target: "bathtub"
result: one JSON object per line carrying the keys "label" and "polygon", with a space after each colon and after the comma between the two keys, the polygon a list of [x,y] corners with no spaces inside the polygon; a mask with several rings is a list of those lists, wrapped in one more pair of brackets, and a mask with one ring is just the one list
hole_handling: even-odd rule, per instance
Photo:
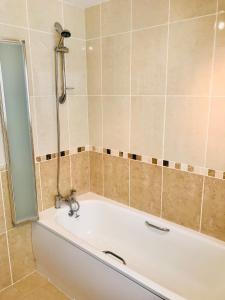
{"label": "bathtub", "polygon": [[58,210],[51,208],[42,212],[39,221],[33,223],[32,229],[33,247],[37,262],[38,270],[46,276],[72,299],[81,300],[186,300],[225,300],[225,243],[145,213],[139,211],[92,193],[88,193],[79,197],[80,205],[80,215],[77,219],[68,216],[68,207],[64,206]]}

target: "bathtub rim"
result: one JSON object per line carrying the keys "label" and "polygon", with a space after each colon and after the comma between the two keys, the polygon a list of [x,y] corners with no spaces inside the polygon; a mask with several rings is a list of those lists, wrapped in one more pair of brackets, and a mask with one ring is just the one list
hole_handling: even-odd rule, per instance
{"label": "bathtub rim", "polygon": [[[126,266],[121,265],[119,262],[113,260],[109,257],[84,240],[69,232],[60,225],[55,222],[52,223],[51,217],[52,219],[57,215],[57,211],[62,213],[61,209],[56,211],[54,207],[45,210],[40,213],[40,218],[35,223],[66,241],[80,250],[90,256],[119,273],[148,291],[163,300],[187,300],[187,299],[166,288]],[[91,192],[77,196],[78,201],[84,202],[99,201],[120,207],[142,216],[164,226],[168,227],[172,230],[174,229],[179,232],[184,233],[187,235],[195,236],[196,238],[201,239],[211,244],[215,244],[225,250],[225,242],[196,231],[174,223],[153,215],[141,211],[111,199],[101,196]],[[64,210],[68,206],[63,205]],[[49,220],[49,214],[51,218]]]}

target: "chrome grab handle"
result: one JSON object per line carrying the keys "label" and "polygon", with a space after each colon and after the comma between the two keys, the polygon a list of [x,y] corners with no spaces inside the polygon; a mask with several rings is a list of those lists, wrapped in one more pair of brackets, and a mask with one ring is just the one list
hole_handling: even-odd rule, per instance
{"label": "chrome grab handle", "polygon": [[113,256],[118,259],[125,265],[126,265],[126,262],[123,258],[111,251],[103,251],[103,253],[107,254],[108,256],[108,254]]}
{"label": "chrome grab handle", "polygon": [[145,224],[150,227],[156,229],[160,231],[166,232],[170,232],[170,229],[168,228],[161,227],[150,223],[147,221],[145,221]]}

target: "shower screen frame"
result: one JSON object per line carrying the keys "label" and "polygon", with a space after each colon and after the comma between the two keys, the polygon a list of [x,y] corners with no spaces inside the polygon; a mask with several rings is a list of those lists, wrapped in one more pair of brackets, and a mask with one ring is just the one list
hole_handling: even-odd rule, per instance
{"label": "shower screen frame", "polygon": [[35,158],[34,149],[33,134],[31,117],[30,98],[28,80],[27,58],[26,49],[26,45],[25,40],[9,39],[4,39],[0,38],[0,43],[12,44],[20,45],[22,50],[23,60],[25,88],[26,90],[26,97],[28,123],[30,140],[32,152],[31,154],[32,160],[32,168],[35,179],[34,189],[35,197],[35,212],[36,216],[25,218],[19,221],[16,220],[16,214],[15,195],[12,182],[13,182],[11,170],[11,161],[9,147],[9,143],[7,125],[7,118],[5,101],[4,90],[2,75],[1,64],[0,65],[0,121],[2,126],[2,130],[4,149],[6,168],[7,172],[8,184],[8,188],[10,196],[10,205],[12,220],[13,225],[18,225],[30,221],[36,221],[39,219],[38,206],[37,192],[35,166]]}

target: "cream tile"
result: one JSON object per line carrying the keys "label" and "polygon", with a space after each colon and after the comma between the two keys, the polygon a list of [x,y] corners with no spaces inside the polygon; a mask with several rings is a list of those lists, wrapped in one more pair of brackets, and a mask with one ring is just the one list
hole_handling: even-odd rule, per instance
{"label": "cream tile", "polygon": [[10,273],[9,264],[8,252],[7,247],[6,236],[5,234],[1,234],[0,237],[0,290],[10,285],[11,283]]}
{"label": "cream tile", "polygon": [[[57,163],[56,159],[55,159],[44,162],[43,161],[40,165],[40,171],[42,186],[42,194],[43,208],[46,209],[54,206],[55,197],[57,193]],[[63,196],[65,196],[69,194],[71,189],[70,182],[70,158],[68,157],[61,157],[60,180],[60,192],[61,192]]]}
{"label": "cream tile", "polygon": [[165,133],[165,146],[164,153],[165,159],[189,164],[203,166],[205,152],[207,133],[207,123],[209,104],[209,100],[206,98],[171,97],[167,98],[166,124]]}
{"label": "cream tile", "polygon": [[78,40],[72,39],[68,39],[65,41],[65,45],[69,48],[69,52],[66,56],[66,60],[67,82],[67,87],[71,87],[75,89],[73,90],[69,90],[68,93],[69,94],[86,95],[87,91],[86,76],[86,48],[85,41]]}
{"label": "cream tile", "polygon": [[162,157],[163,129],[164,123],[164,109],[165,97],[158,96],[133,96],[131,102],[131,153],[146,155],[153,157],[160,158]]}
{"label": "cream tile", "polygon": [[101,96],[89,96],[88,99],[89,103],[88,104],[89,126],[89,144],[92,145],[99,147],[102,147],[102,100]]}
{"label": "cream tile", "polygon": [[26,27],[27,26],[26,17],[26,0],[2,0],[0,3],[0,17],[1,23],[3,23],[20,26]]}
{"label": "cream tile", "polygon": [[27,3],[28,8],[29,24],[30,28],[48,32],[55,32],[54,25],[55,21],[62,23],[62,5],[60,1],[56,0],[47,0],[49,1],[41,0],[28,0]]}
{"label": "cream tile", "polygon": [[163,173],[163,198],[162,202],[163,206],[162,213],[162,217],[171,221],[190,228],[197,230],[199,229],[200,220],[201,202],[202,195],[203,177],[198,175],[192,174],[185,172],[169,169],[164,168]]}
{"label": "cream tile", "polygon": [[35,101],[35,97],[30,97],[29,100],[30,108],[31,118],[32,134],[33,143],[34,153],[35,157],[38,156],[38,147],[37,130],[37,125],[36,114]]}
{"label": "cream tile", "polygon": [[206,176],[205,180],[204,199],[203,205],[202,228],[202,232],[206,234],[211,235],[221,240],[225,241],[225,200],[224,202],[225,194],[225,181],[212,178],[207,178]]}
{"label": "cream tile", "polygon": [[132,75],[131,84],[132,94],[140,94],[144,95],[149,94],[165,94],[166,64],[166,54],[167,32],[167,26],[160,26],[158,27],[149,29],[136,32],[133,33],[132,65]]}
{"label": "cream tile", "polygon": [[138,29],[165,23],[168,22],[168,17],[169,1],[167,0],[133,0],[132,5],[132,15],[133,19],[132,23],[133,25],[133,29]]}
{"label": "cream tile", "polygon": [[85,10],[85,14],[86,32],[86,38],[88,39],[95,38],[100,36],[100,5],[96,5],[88,8]]}
{"label": "cream tile", "polygon": [[30,273],[36,268],[35,261],[33,254],[31,236],[31,224],[29,223],[27,224],[21,225],[9,231],[8,232],[9,243],[10,253],[10,257],[12,269],[13,280],[14,282],[20,279],[24,276]]}
{"label": "cream tile", "polygon": [[129,204],[129,160],[121,158],[110,156],[105,155],[103,156],[104,170],[104,196],[118,201],[123,203],[127,205]]}
{"label": "cream tile", "polygon": [[128,152],[129,150],[129,107],[130,97],[126,96],[107,96],[103,98],[103,146],[106,148],[115,149]]}
{"label": "cream tile", "polygon": [[54,63],[54,55],[55,41],[53,35],[32,31],[31,32],[31,50],[33,70],[34,88],[34,96],[40,96],[55,95],[55,86]]}
{"label": "cream tile", "polygon": [[11,197],[8,186],[8,172],[6,171],[2,171],[4,172],[1,172],[2,185],[3,191],[3,198],[5,210],[6,224],[7,229],[9,229],[13,227],[12,220],[11,209],[10,204],[11,200],[10,199]]}
{"label": "cream tile", "polygon": [[63,5],[64,18],[65,22],[65,28],[69,29],[71,31],[72,37],[81,38],[81,39],[85,39],[85,13],[84,9],[79,8],[75,6],[65,3]]}
{"label": "cream tile", "polygon": [[223,125],[224,124],[225,116],[225,98],[214,98],[212,101],[209,128],[208,138],[207,159],[206,165],[208,168],[220,170],[225,170],[225,159],[224,155],[225,149],[225,143],[224,139],[225,133],[225,129]]}
{"label": "cream tile", "polygon": [[41,194],[40,175],[40,164],[38,163],[35,164],[35,168],[36,184],[37,196],[38,206],[38,210],[39,212],[42,211],[42,201]]}
{"label": "cream tile", "polygon": [[175,21],[187,18],[189,18],[206,15],[209,14],[216,13],[217,4],[217,0],[171,0],[171,11],[170,16],[171,21]]}
{"label": "cream tile", "polygon": [[88,118],[88,97],[86,96],[74,96],[70,95],[68,98],[69,104],[69,118],[70,140],[70,149],[73,149],[82,146],[88,145],[89,143],[89,139]]}
{"label": "cream tile", "polygon": [[90,191],[98,194],[103,195],[103,154],[94,152],[90,152]]}
{"label": "cream tile", "polygon": [[[213,95],[216,96],[225,96],[225,85],[224,87],[225,74],[225,30],[223,27],[225,23],[225,13],[218,15],[217,30],[216,36],[215,55],[214,63],[213,82]],[[224,5],[224,10],[225,8],[225,3]],[[222,26],[221,29],[220,28],[219,30],[220,26]]]}
{"label": "cream tile", "polygon": [[102,18],[101,22],[102,28],[101,28],[103,37],[104,36],[129,31],[130,29],[131,4],[131,0],[111,0],[104,3],[102,3],[101,18]]}
{"label": "cream tile", "polygon": [[111,95],[118,94],[116,95],[126,94],[126,95],[130,93],[130,33],[110,37],[102,39],[102,93]]}
{"label": "cream tile", "polygon": [[161,167],[148,164],[136,161],[130,161],[130,193],[131,201],[130,205],[133,207],[158,216],[160,215],[161,207],[161,191],[162,173],[162,169]]}
{"label": "cream tile", "polygon": [[87,41],[86,47],[87,49],[87,84],[88,94],[97,95],[101,94],[101,58],[100,43],[100,39],[96,39],[96,40]]}
{"label": "cream tile", "polygon": [[1,235],[4,231],[5,233],[6,228],[5,227],[5,220],[3,208],[3,203],[2,194],[2,190],[0,187],[0,233]]}
{"label": "cream tile", "polygon": [[[57,153],[57,138],[56,131],[57,133],[56,112],[56,100],[55,96],[49,96],[47,97],[36,97],[35,99],[36,115],[38,142],[39,155],[45,155],[49,153]],[[60,119],[61,141],[61,150],[68,150],[69,148],[68,122],[67,117],[67,107],[68,103],[64,103],[66,104],[60,105]]]}
{"label": "cream tile", "polygon": [[168,94],[175,95],[195,95],[208,96],[212,63],[213,37],[214,37],[215,17],[211,16],[174,24],[173,23],[170,27],[169,53],[168,70]]}
{"label": "cream tile", "polygon": [[71,162],[72,182],[72,188],[76,190],[78,194],[82,194],[88,192],[90,189],[90,168],[89,153],[87,152],[82,152],[71,156]]}

